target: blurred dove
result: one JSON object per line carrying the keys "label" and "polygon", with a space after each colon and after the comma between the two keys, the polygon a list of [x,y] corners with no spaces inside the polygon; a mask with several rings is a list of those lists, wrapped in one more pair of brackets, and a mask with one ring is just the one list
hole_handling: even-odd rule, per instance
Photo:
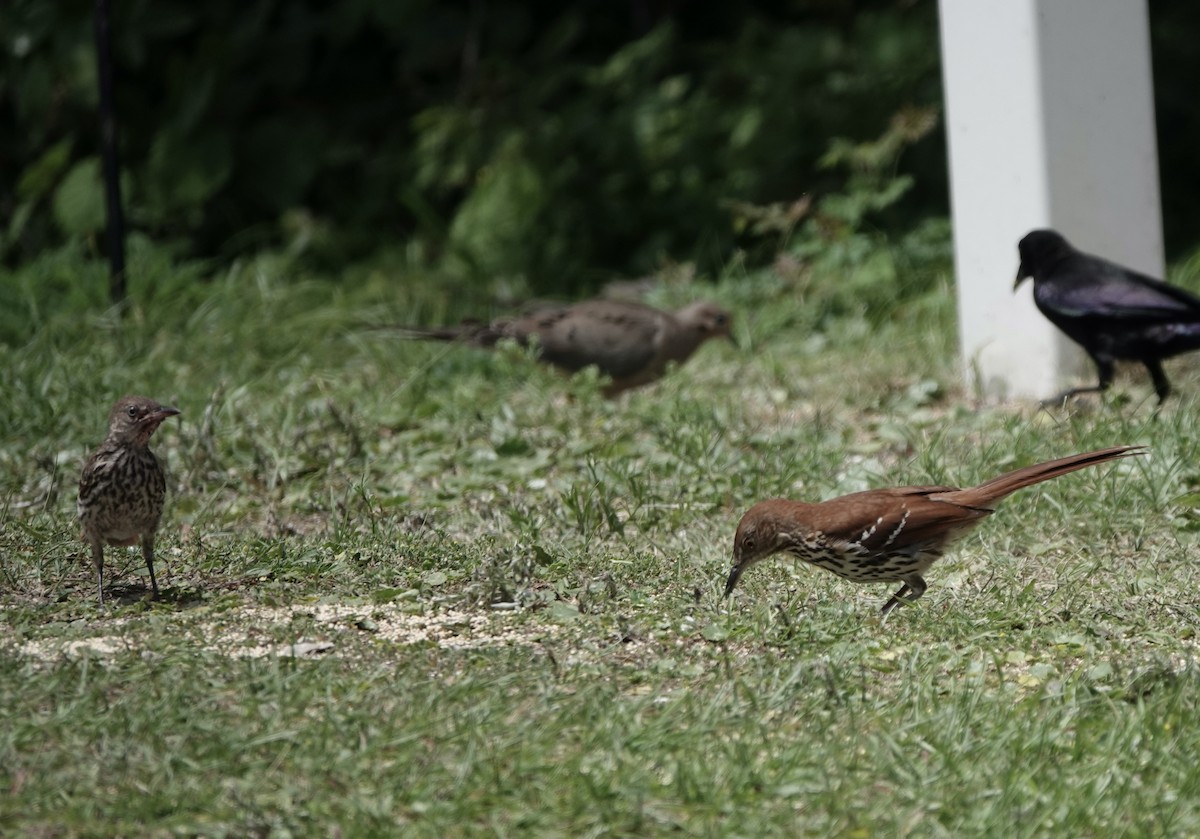
{"label": "blurred dove", "polygon": [[525,315],[498,319],[486,324],[469,322],[446,328],[400,327],[406,337],[446,341],[457,341],[492,349],[501,339],[508,338],[523,346],[536,344],[540,359],[572,373],[592,365],[613,381],[603,391],[608,397],[658,380],[665,372],[670,361],[683,365],[706,340],[719,336],[730,338],[731,317],[728,312],[710,302],[695,302],[672,313],[631,301],[596,299],[569,305],[540,309]]}

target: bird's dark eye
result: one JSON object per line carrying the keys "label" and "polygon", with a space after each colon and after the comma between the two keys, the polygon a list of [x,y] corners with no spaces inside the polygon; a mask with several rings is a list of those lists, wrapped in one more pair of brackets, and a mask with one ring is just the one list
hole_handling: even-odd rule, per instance
{"label": "bird's dark eye", "polygon": [[755,550],[756,542],[753,536],[747,535],[742,539],[742,549],[743,553],[751,553]]}
{"label": "bird's dark eye", "polygon": [[714,322],[718,327],[726,325],[727,318],[724,314],[720,314],[715,317]]}
{"label": "bird's dark eye", "polygon": [[127,408],[128,415],[132,418],[136,418],[139,412],[137,405],[132,405]]}

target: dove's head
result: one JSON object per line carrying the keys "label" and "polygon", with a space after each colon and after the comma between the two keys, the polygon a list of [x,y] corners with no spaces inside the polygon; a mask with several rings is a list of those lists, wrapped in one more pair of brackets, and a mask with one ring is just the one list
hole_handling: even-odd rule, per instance
{"label": "dove's head", "polygon": [[681,326],[697,335],[701,342],[710,338],[723,337],[732,340],[731,331],[732,319],[730,313],[708,301],[701,301],[688,305],[674,314]]}

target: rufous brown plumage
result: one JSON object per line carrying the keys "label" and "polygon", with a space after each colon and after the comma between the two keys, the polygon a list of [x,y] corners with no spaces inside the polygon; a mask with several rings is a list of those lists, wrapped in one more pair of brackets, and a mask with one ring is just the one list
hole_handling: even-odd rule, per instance
{"label": "rufous brown plumage", "polygon": [[817,503],[777,499],[756,503],[742,518],[735,534],[732,569],[724,591],[728,597],[747,568],[773,554],[787,552],[853,582],[900,582],[902,587],[881,607],[884,615],[901,603],[911,603],[921,597],[928,588],[923,575],[952,543],[964,536],[992,512],[999,501],[1018,490],[1090,466],[1144,453],[1142,446],[1121,446],[1057,459],[1017,469],[965,490],[946,486],[914,486],[868,490]]}

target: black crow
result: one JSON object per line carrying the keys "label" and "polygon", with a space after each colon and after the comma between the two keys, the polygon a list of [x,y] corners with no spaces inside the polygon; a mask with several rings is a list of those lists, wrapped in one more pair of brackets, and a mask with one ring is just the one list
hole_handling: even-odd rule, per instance
{"label": "black crow", "polygon": [[1160,360],[1200,348],[1200,299],[1189,292],[1075,248],[1055,230],[1043,229],[1030,232],[1019,243],[1020,264],[1014,290],[1028,277],[1033,277],[1035,304],[1046,317],[1086,351],[1099,369],[1098,386],[1069,389],[1054,399],[1061,402],[1079,393],[1105,391],[1112,383],[1115,360],[1140,361],[1149,371],[1161,405],[1170,392],[1170,385],[1162,369]]}

